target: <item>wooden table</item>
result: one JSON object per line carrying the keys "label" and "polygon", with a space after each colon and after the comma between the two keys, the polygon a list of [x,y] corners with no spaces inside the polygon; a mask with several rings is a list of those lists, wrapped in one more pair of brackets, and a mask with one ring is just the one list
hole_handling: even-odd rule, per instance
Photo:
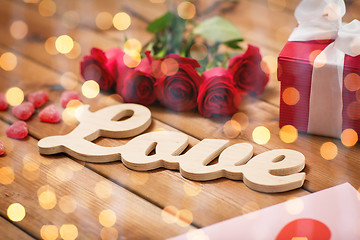
{"label": "wooden table", "polygon": [[[242,0],[236,5],[226,2],[205,1],[196,2],[204,17],[221,14],[237,25],[248,42],[259,46],[271,69],[271,81],[264,94],[257,99],[249,97],[242,103],[240,111],[249,117],[249,125],[238,137],[229,140],[233,143],[249,142],[253,145],[256,154],[272,149],[287,148],[301,151],[306,157],[306,181],[302,188],[288,192],[275,194],[260,193],[247,188],[242,182],[223,179],[206,182],[196,182],[185,179],[178,172],[162,169],[146,172],[138,172],[127,169],[119,162],[104,164],[84,163],[62,154],[51,156],[42,156],[38,153],[37,142],[43,137],[68,133],[76,126],[75,122],[64,120],[57,124],[40,123],[36,113],[28,122],[30,135],[24,140],[16,140],[6,137],[5,131],[10,124],[16,120],[10,109],[0,113],[0,137],[6,148],[6,155],[0,158],[0,194],[0,227],[1,239],[55,239],[59,238],[70,239],[147,239],[164,239],[231,218],[346,182],[350,183],[356,188],[360,187],[359,145],[350,148],[343,146],[340,140],[301,134],[294,143],[284,143],[279,136],[278,120],[279,102],[279,84],[276,77],[276,58],[296,23],[293,13],[299,0],[268,1],[264,0]],[[131,16],[132,23],[125,35],[129,38],[137,38],[145,45],[152,37],[145,29],[149,21],[163,14],[167,8],[161,1],[137,0],[128,1],[108,0],[55,0],[56,12],[52,2],[45,0],[39,4],[37,0],[0,0],[0,54],[11,52],[16,55],[18,65],[11,71],[0,70],[0,93],[14,86],[22,89],[25,95],[36,90],[46,90],[50,95],[50,101],[60,109],[59,99],[65,82],[67,88],[76,88],[79,92],[82,84],[79,74],[79,63],[93,46],[105,49],[123,44],[125,34],[113,28],[101,31],[96,25],[96,15],[105,10],[113,15],[123,10]],[[189,135],[191,146],[206,138],[228,139],[223,130],[224,123],[229,119],[205,119],[197,113],[176,113],[154,105],[151,109],[153,118],[149,131],[169,130],[180,131]],[[81,47],[81,52],[70,55],[54,54],[53,49],[45,48],[45,40],[63,34],[71,36]],[[91,105],[93,111],[118,102],[116,98],[107,94],[100,94],[94,99],[88,99],[82,96],[82,101]],[[271,139],[267,144],[261,145],[254,143],[251,132],[258,126],[265,126],[271,131]],[[14,222],[9,219],[7,209],[11,203],[19,203],[25,208],[26,216],[22,221]],[[320,156],[320,146],[326,142],[334,142],[339,150],[334,160],[326,160]],[[10,34],[10,25],[17,20],[23,20],[29,29],[24,39],[15,39],[22,31]],[[345,20],[360,19],[360,5],[358,1],[347,1],[348,9]],[[94,142],[106,146],[116,146],[128,141],[100,138]]]}

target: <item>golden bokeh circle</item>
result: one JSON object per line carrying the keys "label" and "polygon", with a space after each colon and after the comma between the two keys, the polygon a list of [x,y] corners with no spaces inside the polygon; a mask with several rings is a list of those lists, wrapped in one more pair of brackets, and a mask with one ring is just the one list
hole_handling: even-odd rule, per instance
{"label": "golden bokeh circle", "polygon": [[352,129],[346,129],[342,132],[341,137],[341,141],[343,145],[349,147],[353,146],[357,143],[358,139],[358,135],[356,131]]}
{"label": "golden bokeh circle", "polygon": [[326,160],[330,160],[334,159],[337,155],[338,153],[338,149],[336,145],[334,143],[330,142],[323,143],[320,149],[320,153],[322,157]]}
{"label": "golden bokeh circle", "polygon": [[11,221],[15,222],[19,222],[23,220],[26,214],[25,208],[19,203],[14,203],[10,205],[7,210],[7,215]]}
{"label": "golden bokeh circle", "polygon": [[127,13],[123,12],[120,12],[116,14],[113,19],[113,24],[115,28],[121,31],[128,29],[131,24],[131,19],[129,15]]}
{"label": "golden bokeh circle", "polygon": [[253,130],[252,137],[255,143],[262,145],[267,143],[270,140],[271,136],[270,131],[264,126],[260,126],[258,127],[257,127]]}
{"label": "golden bokeh circle", "polygon": [[184,19],[191,19],[195,16],[196,12],[196,8],[194,4],[190,2],[184,1],[178,5],[177,10],[179,16]]}
{"label": "golden bokeh circle", "polygon": [[286,125],[282,127],[279,132],[280,139],[285,143],[291,143],[295,142],[298,137],[298,131],[294,126],[290,125]]}
{"label": "golden bokeh circle", "polygon": [[283,91],[282,96],[283,101],[288,105],[295,105],[299,102],[300,98],[300,94],[298,90],[296,88],[292,87],[288,87]]}

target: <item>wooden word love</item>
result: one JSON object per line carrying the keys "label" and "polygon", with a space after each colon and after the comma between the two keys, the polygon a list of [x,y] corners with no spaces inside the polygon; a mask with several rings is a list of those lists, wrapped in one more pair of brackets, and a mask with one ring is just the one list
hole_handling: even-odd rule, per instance
{"label": "wooden word love", "polygon": [[[149,109],[141,105],[133,104],[119,104],[102,109],[96,112],[90,112],[88,104],[77,109],[76,117],[80,123],[73,131],[66,135],[42,138],[38,143],[40,153],[46,155],[64,152],[80,160],[99,163],[121,160],[126,167],[139,171],[153,170],[161,167],[180,171],[181,175],[186,178],[198,181],[212,180],[223,177],[234,180],[242,180],[249,187],[260,192],[281,192],[291,190],[302,186],[305,178],[305,173],[298,173],[305,167],[305,158],[303,154],[294,150],[282,149],[268,151],[253,157],[253,148],[251,144],[241,143],[229,146],[229,141],[218,139],[204,139],[185,153],[181,154],[188,147],[188,135],[179,132],[163,131],[146,133],[141,135],[151,124],[151,113]],[[112,138],[125,138],[137,136],[124,145],[115,147],[104,147],[91,142],[101,136]],[[208,164],[218,156],[218,163],[211,165]],[[156,154],[149,155],[154,149]]]}

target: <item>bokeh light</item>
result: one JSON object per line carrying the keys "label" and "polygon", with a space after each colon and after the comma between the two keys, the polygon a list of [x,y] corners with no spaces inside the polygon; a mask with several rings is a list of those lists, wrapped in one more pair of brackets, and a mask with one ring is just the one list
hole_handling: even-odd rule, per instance
{"label": "bokeh light", "polygon": [[309,61],[311,65],[314,65],[314,62],[318,55],[321,54],[322,51],[320,50],[315,50],[311,52],[309,56]]}
{"label": "bokeh light", "polygon": [[24,93],[20,88],[16,87],[12,87],[6,91],[5,98],[9,105],[14,106],[20,105],[23,102],[24,98]]}
{"label": "bokeh light", "polygon": [[350,91],[356,91],[360,89],[360,76],[358,74],[354,73],[351,73],[347,75],[344,80],[344,84],[347,90],[348,89]]}
{"label": "bokeh light", "polygon": [[241,126],[237,121],[233,120],[229,120],[224,124],[223,129],[224,135],[228,138],[234,138],[238,137],[241,131]]}
{"label": "bokeh light", "polygon": [[10,26],[10,33],[13,38],[19,40],[25,38],[28,32],[28,26],[24,21],[20,20],[17,20],[13,22],[12,23]]}
{"label": "bokeh light", "polygon": [[41,16],[50,17],[48,16],[53,16],[56,12],[56,3],[54,1],[50,0],[42,0],[38,6],[38,9]]}
{"label": "bokeh light", "polygon": [[55,207],[57,203],[57,199],[53,188],[47,185],[40,187],[37,193],[38,195],[38,197],[39,205],[43,208],[47,210],[51,209]]}
{"label": "bokeh light", "polygon": [[299,102],[300,98],[300,94],[298,90],[296,88],[292,87],[288,87],[283,91],[282,96],[283,101],[288,105],[295,105]]}
{"label": "bokeh light", "polygon": [[40,230],[40,234],[42,239],[47,240],[54,240],[58,239],[59,236],[58,227],[54,225],[43,225]]}
{"label": "bokeh light", "polygon": [[76,226],[72,224],[63,224],[60,228],[60,235],[62,239],[67,240],[75,240],[78,236],[78,230]]}
{"label": "bokeh light", "polygon": [[55,42],[55,46],[58,52],[63,53],[61,54],[66,54],[70,52],[73,48],[74,46],[74,42],[72,38],[70,36],[66,35],[62,35],[58,37]]}
{"label": "bokeh light", "polygon": [[10,52],[6,52],[2,54],[0,58],[0,67],[6,71],[10,71],[14,70],[18,63],[16,55]]}
{"label": "bokeh light", "polygon": [[320,153],[323,158],[327,160],[331,160],[335,158],[336,157],[338,153],[338,149],[336,145],[334,143],[330,142],[323,143],[320,149]]}
{"label": "bokeh light", "polygon": [[136,39],[132,38],[133,39],[129,39],[125,42],[124,47],[124,51],[126,52],[135,51],[140,53],[142,49],[142,45],[140,41]]}
{"label": "bokeh light", "polygon": [[135,184],[138,185],[144,185],[149,179],[149,174],[145,172],[132,172],[130,176],[131,181]]}
{"label": "bokeh light", "polygon": [[290,125],[286,125],[282,127],[279,132],[280,139],[285,143],[291,143],[295,142],[298,136],[298,132],[296,128],[294,126]]}
{"label": "bokeh light", "polygon": [[187,209],[181,209],[178,213],[178,215],[177,224],[182,227],[187,227],[192,223],[193,219],[193,215],[191,211]]}
{"label": "bokeh light", "polygon": [[124,56],[123,59],[125,65],[130,68],[134,68],[138,66],[140,64],[141,60],[141,56],[139,52],[134,50],[129,50],[131,51],[127,51]]}
{"label": "bokeh light", "polygon": [[169,224],[176,223],[178,218],[179,212],[179,210],[174,206],[167,206],[162,210],[161,215],[162,219],[164,222]]}
{"label": "bokeh light", "polygon": [[66,28],[73,29],[77,27],[80,21],[80,17],[78,12],[73,10],[69,10],[71,11],[66,11],[62,16],[62,23]]}
{"label": "bokeh light", "polygon": [[260,144],[265,144],[270,140],[271,134],[270,136],[270,132],[266,127],[262,126],[260,126],[255,128],[252,134],[252,137],[255,143]]}
{"label": "bokeh light", "polygon": [[327,62],[327,57],[326,53],[322,52],[320,52],[322,53],[318,55],[315,60],[317,61],[313,62],[314,69],[315,68],[322,68]]}
{"label": "bokeh light", "polygon": [[131,19],[129,15],[127,13],[123,12],[120,12],[116,14],[113,19],[113,24],[115,28],[121,31],[124,30],[128,29],[131,24]]}
{"label": "bokeh light", "polygon": [[10,205],[7,210],[7,214],[10,220],[14,222],[18,222],[23,220],[26,214],[25,208],[19,203],[14,203]]}
{"label": "bokeh light", "polygon": [[288,213],[292,215],[296,215],[300,214],[303,210],[304,208],[304,204],[302,199],[300,198],[292,198],[285,202],[285,208]]}
{"label": "bokeh light", "polygon": [[40,173],[39,169],[33,170],[28,170],[30,169],[23,168],[22,173],[23,177],[28,180],[31,181],[33,181],[39,178]]}
{"label": "bokeh light", "polygon": [[39,177],[40,171],[39,172],[40,163],[32,154],[28,154],[24,156],[23,161],[23,167],[22,174],[27,180],[32,181],[36,180]]}
{"label": "bokeh light", "polygon": [[107,12],[99,12],[96,17],[95,22],[97,27],[101,30],[107,30],[111,28],[113,24],[113,17],[111,13]]}
{"label": "bokeh light", "polygon": [[[270,56],[264,56],[262,59],[261,67],[264,72],[268,74],[276,73],[277,71],[278,64],[277,62],[277,58],[269,55]],[[265,62],[266,66],[264,64]]]}
{"label": "bokeh light", "polygon": [[5,185],[9,185],[10,184],[14,181],[15,177],[15,175],[13,169],[10,167],[1,167],[0,170],[0,183]]}
{"label": "bokeh light", "polygon": [[353,146],[357,143],[358,139],[358,135],[356,131],[352,129],[346,129],[342,132],[341,137],[341,141],[343,145],[349,147]]}
{"label": "bokeh light", "polygon": [[192,45],[190,49],[190,53],[191,57],[199,61],[203,60],[208,54],[208,52],[207,48],[204,44],[200,44],[196,43]]}
{"label": "bokeh light", "polygon": [[96,194],[99,198],[104,199],[110,198],[112,194],[112,190],[113,190],[111,182],[107,181],[108,180],[105,180],[98,182],[95,186],[94,190]]}
{"label": "bokeh light", "polygon": [[70,100],[63,112],[62,115],[62,120],[68,125],[73,125],[78,122],[76,118],[75,115],[77,108],[83,105],[79,100],[75,99],[71,100]]}
{"label": "bokeh light", "polygon": [[62,197],[61,197],[59,201],[59,206],[62,212],[66,213],[67,214],[71,213],[75,211],[77,207],[77,203],[75,199],[70,195],[66,195]]}
{"label": "bokeh light", "polygon": [[114,212],[112,210],[108,209],[107,210],[103,210],[99,215],[99,222],[102,226],[107,227],[112,227],[116,222],[116,216]]}
{"label": "bokeh light", "polygon": [[150,0],[151,3],[163,3],[166,1],[164,0]]}
{"label": "bokeh light", "polygon": [[350,119],[355,120],[356,120],[360,119],[360,102],[355,101],[353,102],[348,105],[346,111],[347,109],[347,115],[348,115]]}
{"label": "bokeh light", "polygon": [[64,163],[65,164],[60,164],[60,165],[56,167],[55,173],[57,178],[62,181],[64,182],[69,181],[72,179],[73,175],[74,174],[72,170],[68,165]]}
{"label": "bokeh light", "polygon": [[113,227],[107,228],[108,227],[104,227],[100,232],[101,239],[104,240],[117,240],[119,234],[117,229]]}
{"label": "bokeh light", "polygon": [[196,9],[194,4],[190,2],[184,1],[178,5],[177,10],[179,16],[184,19],[191,19],[195,16],[196,12]]}
{"label": "bokeh light", "polygon": [[232,116],[232,120],[237,121],[240,125],[241,126],[241,130],[245,130],[248,126],[249,124],[249,120],[248,116],[244,113],[242,112],[238,112],[236,113]]}
{"label": "bokeh light", "polygon": [[177,61],[175,59],[171,58],[167,58],[161,62],[161,71],[164,75],[169,76],[175,75],[178,71],[179,69],[179,65]]}
{"label": "bokeh light", "polygon": [[183,186],[184,191],[187,195],[192,197],[196,196],[200,193],[202,189],[202,185],[200,183],[190,182],[185,182]]}
{"label": "bokeh light", "polygon": [[54,36],[49,38],[45,41],[45,42],[44,46],[47,53],[51,55],[57,55],[59,53],[56,48],[55,45],[55,43],[57,39],[58,38]]}
{"label": "bokeh light", "polygon": [[70,52],[64,55],[68,58],[71,59],[76,59],[80,56],[81,52],[81,46],[78,42],[74,41],[73,43],[74,45]]}
{"label": "bokeh light", "polygon": [[90,99],[93,98],[97,97],[100,92],[100,88],[98,83],[97,82],[93,80],[88,80],[90,81],[85,81],[82,86],[81,91],[82,89],[82,93],[85,97]]}

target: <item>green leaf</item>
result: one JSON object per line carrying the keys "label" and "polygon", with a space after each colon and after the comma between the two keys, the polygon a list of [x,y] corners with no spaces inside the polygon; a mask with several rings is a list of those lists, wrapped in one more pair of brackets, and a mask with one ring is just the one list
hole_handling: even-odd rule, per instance
{"label": "green leaf", "polygon": [[195,34],[203,36],[206,40],[223,43],[232,41],[242,39],[242,36],[240,32],[235,25],[234,25],[229,21],[221,17],[217,16],[215,16],[204,21],[197,26],[195,27],[194,32]]}
{"label": "green leaf", "polygon": [[243,49],[237,44],[243,40],[241,39],[237,39],[232,41],[227,42],[223,43],[228,47],[234,49]]}
{"label": "green leaf", "polygon": [[156,19],[149,24],[147,28],[147,31],[153,33],[160,32],[166,29],[171,26],[173,19],[174,21],[174,16],[171,12],[167,12],[162,16]]}

